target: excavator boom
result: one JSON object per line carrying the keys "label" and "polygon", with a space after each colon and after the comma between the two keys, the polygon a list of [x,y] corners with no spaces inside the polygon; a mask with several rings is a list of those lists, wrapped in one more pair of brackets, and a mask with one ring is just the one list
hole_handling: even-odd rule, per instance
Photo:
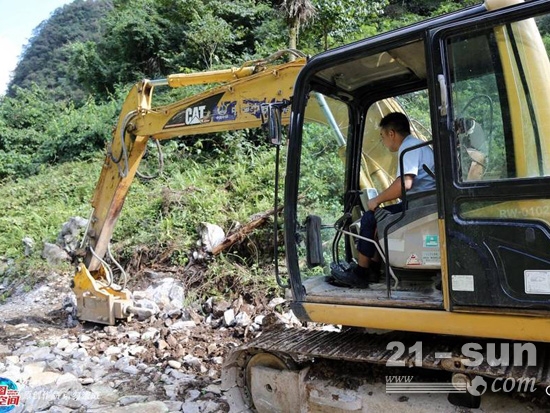
{"label": "excavator boom", "polygon": [[[78,317],[84,320],[114,325],[115,319],[126,318],[132,305],[131,295],[126,290],[118,291],[112,287],[112,276],[104,258],[109,253],[111,237],[131,184],[135,176],[150,139],[159,141],[192,135],[249,128],[261,127],[263,105],[290,100],[295,79],[306,62],[305,55],[291,50],[276,53],[266,59],[246,63],[239,68],[190,74],[176,74],[160,80],[143,80],[133,86],[124,102],[108,153],[105,158],[101,173],[92,198],[92,212],[85,240],[86,251],[83,261],[78,267],[74,281],[78,304]],[[152,107],[153,94],[156,87],[167,86],[178,88],[196,84],[213,85],[211,89],[165,106]],[[295,58],[287,63],[273,64],[286,53]],[[287,124],[289,116],[287,112],[281,120]]]}

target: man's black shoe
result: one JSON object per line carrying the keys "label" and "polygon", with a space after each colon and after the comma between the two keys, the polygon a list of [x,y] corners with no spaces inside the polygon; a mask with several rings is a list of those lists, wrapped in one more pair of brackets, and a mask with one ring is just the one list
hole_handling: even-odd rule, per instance
{"label": "man's black shoe", "polygon": [[340,265],[332,263],[331,268],[331,272],[332,278],[329,282],[334,285],[344,287],[365,289],[369,287],[369,283],[367,277],[359,276],[356,272],[356,266],[350,266],[346,269],[342,268]]}
{"label": "man's black shoe", "polygon": [[376,261],[370,261],[370,266],[367,270],[367,280],[371,283],[377,283],[380,281],[381,273],[381,263]]}

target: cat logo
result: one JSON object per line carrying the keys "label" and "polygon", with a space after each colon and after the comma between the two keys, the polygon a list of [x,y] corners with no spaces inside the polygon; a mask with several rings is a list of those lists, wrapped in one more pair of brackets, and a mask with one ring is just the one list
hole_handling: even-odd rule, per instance
{"label": "cat logo", "polygon": [[200,105],[202,106],[190,107],[185,110],[185,124],[188,125],[198,124],[202,123],[205,113],[206,106],[204,105]]}
{"label": "cat logo", "polygon": [[224,93],[220,93],[213,96],[198,101],[187,107],[183,107],[171,117],[164,127],[165,129],[207,124],[213,121],[213,115],[220,100]]}

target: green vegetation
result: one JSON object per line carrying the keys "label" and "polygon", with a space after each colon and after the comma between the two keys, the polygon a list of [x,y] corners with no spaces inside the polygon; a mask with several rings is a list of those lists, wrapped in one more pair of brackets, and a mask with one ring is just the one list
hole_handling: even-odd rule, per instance
{"label": "green vegetation", "polygon": [[[0,209],[0,249],[2,256],[15,261],[10,278],[16,278],[45,267],[40,255],[42,242],[54,242],[63,223],[73,216],[89,217],[89,203],[101,168],[104,150],[108,143],[124,97],[132,84],[142,78],[161,78],[171,73],[199,71],[212,68],[235,66],[243,61],[263,57],[291,45],[311,54],[471,4],[473,1],[431,0],[366,2],[361,8],[351,0],[113,0],[76,0],[54,12],[50,18],[37,27],[15,71],[6,96],[0,96]],[[138,255],[147,250],[147,260],[182,266],[187,264],[198,237],[196,227],[203,220],[220,225],[226,232],[249,221],[251,215],[272,209],[273,198],[274,151],[264,143],[258,131],[242,131],[163,142],[166,169],[158,180],[134,182],[114,234],[113,249],[124,265],[134,265]],[[204,291],[211,293],[235,286],[273,290],[271,229],[268,225],[250,236],[246,242],[228,251],[209,265]],[[325,202],[328,211],[336,207],[323,196],[335,194],[334,188],[318,188],[319,182],[308,182],[309,202]],[[194,93],[197,88],[184,91],[160,92],[157,103],[172,102],[177,94]],[[21,239],[28,236],[35,240],[36,246],[32,256],[25,258]],[[316,157],[324,151],[320,140],[304,149]],[[0,277],[9,276],[0,266]],[[326,164],[336,165],[333,160],[326,160]]]}

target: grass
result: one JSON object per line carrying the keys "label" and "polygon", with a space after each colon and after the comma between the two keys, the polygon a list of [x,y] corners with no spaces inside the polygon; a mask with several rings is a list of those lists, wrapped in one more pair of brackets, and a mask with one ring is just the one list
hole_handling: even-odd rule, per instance
{"label": "grass", "polygon": [[[220,145],[220,150],[200,151],[191,146],[166,144],[164,175],[155,180],[143,182],[137,179],[133,182],[114,232],[112,242],[113,252],[122,263],[128,265],[138,247],[144,247],[152,251],[169,253],[168,264],[184,266],[199,237],[196,228],[200,222],[209,222],[219,225],[227,232],[239,223],[246,224],[252,215],[270,210],[272,206],[274,159],[274,151],[266,147],[250,147],[244,136],[237,135],[237,144],[228,149]],[[35,271],[66,270],[66,266],[52,268],[40,257],[44,242],[54,243],[64,223],[74,216],[88,218],[91,210],[90,202],[103,162],[103,155],[98,153],[91,160],[44,167],[40,174],[24,179],[5,181],[0,187],[0,209],[5,212],[0,217],[0,250],[3,257],[14,261],[10,268],[13,280]],[[201,291],[205,294],[228,293],[249,288],[274,292],[273,277],[262,260],[270,262],[271,236],[255,239],[256,245],[250,250],[243,248],[215,258],[210,264],[207,271],[208,280]],[[35,245],[32,255],[26,258],[22,241],[25,237],[33,238]],[[0,276],[7,276],[7,272],[0,272]]]}
{"label": "grass", "polygon": [[[144,267],[162,265],[176,267],[178,273],[184,276],[199,239],[197,228],[201,222],[217,223],[227,234],[233,229],[250,221],[253,215],[273,210],[275,149],[259,142],[258,136],[247,131],[162,142],[165,168],[160,178],[148,181],[134,179],[112,237],[112,252],[132,277]],[[0,209],[5,212],[0,216],[0,257],[11,262],[8,266],[0,266],[0,277],[9,277],[11,285],[21,285],[21,280],[40,278],[28,274],[67,271],[67,264],[53,268],[40,257],[44,242],[54,243],[64,223],[74,216],[88,218],[91,211],[90,203],[105,155],[96,152],[89,161],[74,161],[52,166],[43,166],[39,174],[28,178],[3,181],[0,187]],[[188,297],[204,298],[215,295],[231,296],[242,295],[252,300],[265,300],[282,293],[276,284],[273,269],[272,222],[267,222],[265,226],[257,229],[243,241],[211,259],[197,272],[189,271],[187,283],[195,288],[188,292]],[[316,138],[307,143],[304,154],[314,153],[303,163],[306,169],[324,165],[319,174],[305,181],[307,198],[304,209],[310,203],[332,210],[339,205],[335,200],[340,188],[335,178],[342,166],[333,160],[334,151],[325,148],[332,139],[322,139],[315,133]],[[32,256],[24,256],[23,237],[33,238],[35,245]],[[280,254],[281,270],[284,274],[283,253]]]}
{"label": "grass", "polygon": [[4,182],[0,188],[0,209],[5,212],[0,218],[0,251],[8,258],[21,259],[24,250],[22,242],[23,237],[31,237],[35,242],[35,251],[33,256],[41,255],[38,246],[45,242],[54,242],[63,224],[71,217],[77,215],[87,217],[89,213],[89,201],[95,184],[90,177],[99,175],[101,164],[99,156],[94,162],[73,162],[54,167],[46,167],[41,174],[25,179]]}

